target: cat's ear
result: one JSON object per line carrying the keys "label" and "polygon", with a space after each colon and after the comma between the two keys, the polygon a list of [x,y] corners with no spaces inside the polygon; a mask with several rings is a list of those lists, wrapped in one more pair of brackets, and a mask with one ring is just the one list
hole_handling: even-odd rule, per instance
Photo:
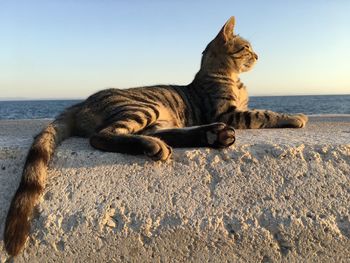
{"label": "cat's ear", "polygon": [[232,39],[234,34],[235,18],[233,15],[232,17],[230,17],[220,31],[217,37],[218,38],[223,39],[225,43]]}

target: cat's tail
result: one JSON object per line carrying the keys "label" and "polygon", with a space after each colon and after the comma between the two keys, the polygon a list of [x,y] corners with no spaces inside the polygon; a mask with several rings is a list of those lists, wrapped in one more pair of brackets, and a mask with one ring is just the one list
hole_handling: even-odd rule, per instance
{"label": "cat's tail", "polygon": [[71,136],[73,128],[75,111],[73,106],[57,118],[36,136],[27,156],[19,186],[13,198],[7,215],[4,236],[4,243],[7,253],[13,256],[17,255],[23,247],[29,234],[30,228],[30,222],[34,208],[43,192],[47,176],[47,167],[55,149],[58,144],[65,139]]}

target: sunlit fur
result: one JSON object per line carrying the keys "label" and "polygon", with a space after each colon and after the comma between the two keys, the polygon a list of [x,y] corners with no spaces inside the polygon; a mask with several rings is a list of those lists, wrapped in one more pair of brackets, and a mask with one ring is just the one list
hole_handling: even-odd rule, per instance
{"label": "sunlit fur", "polygon": [[[207,46],[203,53],[201,65],[201,70],[209,72],[218,72],[235,75],[249,70],[253,67],[256,62],[258,58],[257,54],[254,52],[250,43],[239,35],[235,35],[233,31],[234,23],[234,18],[231,18],[224,26],[219,33]],[[231,25],[227,24],[231,22]]]}
{"label": "sunlit fur", "polygon": [[219,72],[230,72],[236,74],[248,71],[253,67],[256,62],[258,58],[257,54],[253,50],[249,42],[240,36],[236,35],[231,38],[228,43],[224,44],[220,43],[218,39],[214,39],[207,47],[203,53],[201,68],[203,70]]}
{"label": "sunlit fur", "polygon": [[213,41],[211,41],[203,53],[201,68],[191,83],[185,86],[173,85],[162,85],[124,89],[111,89],[103,90],[92,95],[84,101],[67,109],[62,113],[36,136],[28,154],[24,167],[20,184],[12,200],[6,220],[4,238],[5,247],[8,253],[14,256],[18,254],[24,246],[30,232],[30,221],[33,214],[33,210],[44,190],[47,177],[47,167],[57,145],[65,139],[71,136],[77,136],[89,138],[91,145],[98,150],[131,154],[144,154],[155,160],[167,160],[171,155],[173,147],[202,147],[223,148],[232,145],[235,140],[235,133],[233,127],[245,129],[258,128],[303,128],[308,120],[304,114],[292,115],[281,114],[266,110],[249,110],[248,105],[248,96],[246,88],[238,78],[238,74],[250,70],[258,59],[248,41],[239,36],[234,34],[235,18],[231,17],[225,24]]}

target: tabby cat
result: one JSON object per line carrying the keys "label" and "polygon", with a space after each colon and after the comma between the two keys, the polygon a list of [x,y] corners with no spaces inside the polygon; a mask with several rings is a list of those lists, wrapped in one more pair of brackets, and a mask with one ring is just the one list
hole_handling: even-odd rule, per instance
{"label": "tabby cat", "polygon": [[188,86],[161,85],[128,89],[109,89],[98,92],[82,102],[67,109],[42,131],[36,136],[27,156],[20,184],[12,200],[7,217],[4,236],[5,248],[10,255],[17,255],[23,247],[28,237],[33,209],[44,190],[47,174],[47,166],[53,154],[54,150],[61,141],[71,136],[88,137],[92,146],[99,150],[137,155],[144,154],[155,160],[165,160],[169,158],[172,152],[171,147],[205,147],[220,148],[227,147],[233,144],[235,140],[235,133],[234,128],[242,129],[271,128],[303,128],[308,120],[304,114],[292,115],[281,114],[266,110],[248,110],[248,98],[246,88],[240,81],[237,74],[250,70],[258,58],[248,41],[233,33],[235,20],[232,16],[226,23],[216,37],[208,45],[203,53],[200,69],[192,82]]}

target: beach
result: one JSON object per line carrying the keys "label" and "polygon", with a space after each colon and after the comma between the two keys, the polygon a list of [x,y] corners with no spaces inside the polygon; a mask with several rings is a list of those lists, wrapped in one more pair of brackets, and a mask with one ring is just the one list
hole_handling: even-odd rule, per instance
{"label": "beach", "polygon": [[[102,152],[92,148],[85,138],[70,138],[58,147],[49,167],[47,187],[33,221],[32,232],[24,251],[16,258],[16,262],[194,262],[342,262],[350,260],[350,115],[320,115],[311,117],[306,129],[236,130],[236,144],[225,150],[201,149],[174,149],[172,160],[162,163],[156,163],[144,157]],[[25,158],[33,137],[50,120],[0,120],[0,263],[9,259],[3,247],[3,229],[8,206],[19,182]]]}

